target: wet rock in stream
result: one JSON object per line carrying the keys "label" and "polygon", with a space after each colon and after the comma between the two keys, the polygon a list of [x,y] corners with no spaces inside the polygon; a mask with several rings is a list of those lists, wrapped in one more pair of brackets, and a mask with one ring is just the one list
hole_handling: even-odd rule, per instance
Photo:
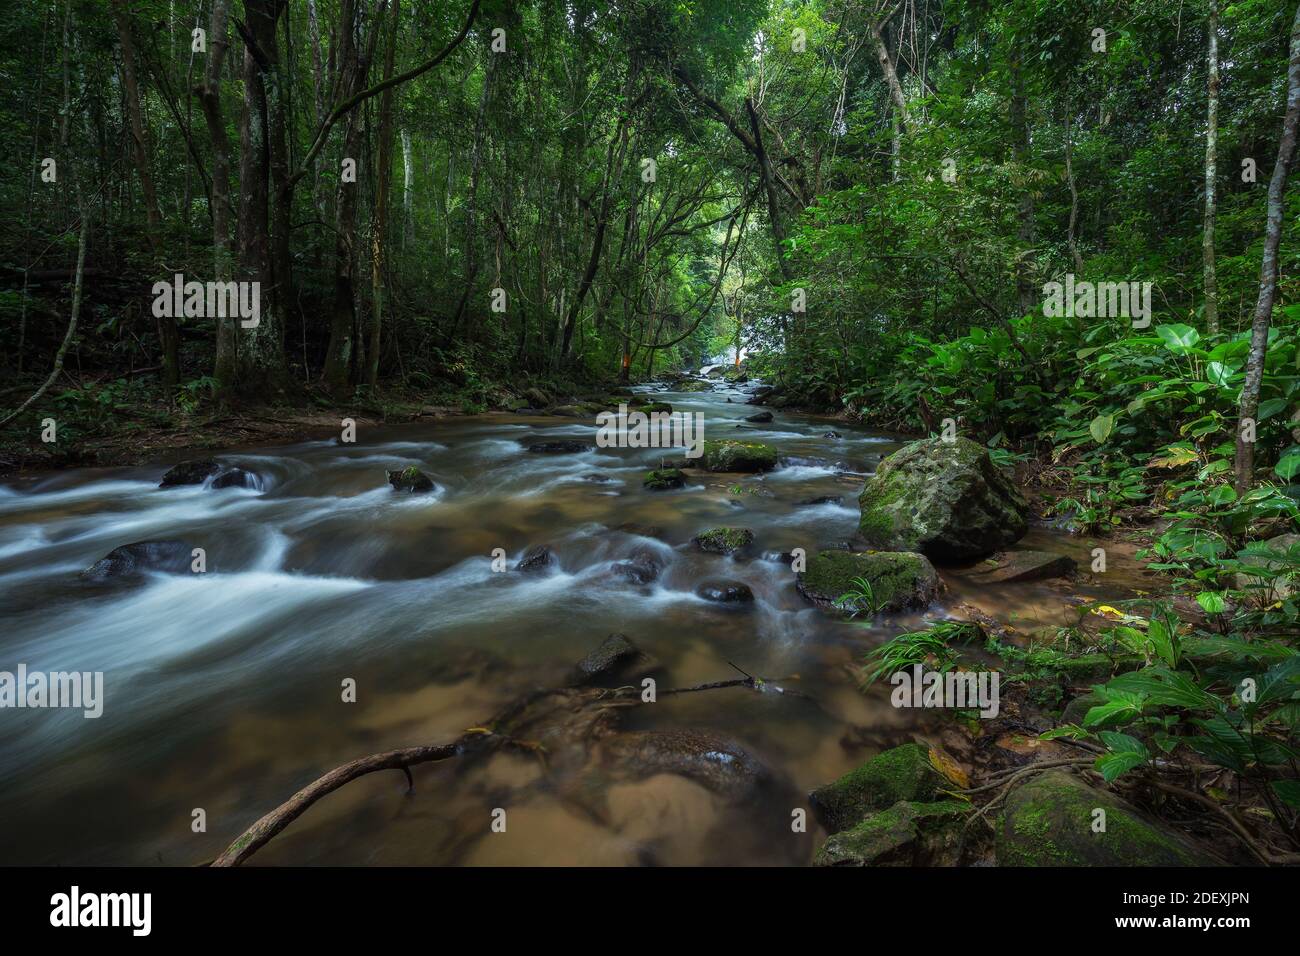
{"label": "wet rock in stream", "polygon": [[573,454],[591,451],[593,446],[588,443],[574,440],[557,440],[555,441],[537,442],[527,446],[527,450],[532,453],[551,454]]}
{"label": "wet rock in stream", "polygon": [[432,479],[418,468],[412,466],[405,469],[397,470],[390,470],[386,472],[387,480],[394,490],[416,493],[424,493],[433,491],[436,486]]}
{"label": "wet rock in stream", "polygon": [[214,459],[195,459],[181,462],[170,468],[163,476],[159,484],[159,488],[201,484],[221,470],[221,465]]}
{"label": "wet rock in stream", "polygon": [[826,550],[810,558],[806,570],[797,574],[797,589],[807,599],[822,609],[845,609],[864,613],[894,612],[906,609],[928,607],[945,588],[932,564],[921,554],[910,552],[874,552],[856,553],[844,550]]}
{"label": "wet rock in stream", "polygon": [[753,545],[755,538],[753,531],[747,528],[719,527],[700,532],[692,538],[691,543],[696,549],[702,552],[721,555],[732,555],[745,552]]}
{"label": "wet rock in stream", "polygon": [[657,668],[658,662],[639,648],[623,634],[616,633],[610,635],[596,648],[580,661],[569,675],[568,684],[576,686],[600,683],[609,681],[620,682],[640,676]]}
{"label": "wet rock in stream", "polygon": [[755,599],[751,589],[743,583],[734,581],[709,581],[700,585],[695,593],[704,600],[727,605],[742,606],[751,605]]}
{"label": "wet rock in stream", "polygon": [[114,549],[106,556],[81,573],[83,580],[99,582],[132,576],[151,571],[177,574],[190,573],[193,558],[191,545],[177,540],[156,540],[127,544]]}
{"label": "wet rock in stream", "polygon": [[542,545],[537,545],[526,550],[521,559],[516,566],[514,570],[528,572],[542,570],[556,562],[553,553],[549,547]]}

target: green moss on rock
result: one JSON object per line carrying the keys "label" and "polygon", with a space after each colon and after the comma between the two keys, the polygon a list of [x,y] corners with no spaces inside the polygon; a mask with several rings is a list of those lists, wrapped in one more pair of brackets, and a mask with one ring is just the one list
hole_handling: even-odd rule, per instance
{"label": "green moss on rock", "polygon": [[864,579],[870,586],[869,596],[849,600],[858,611],[870,613],[899,611],[908,608],[923,608],[932,603],[944,587],[935,569],[924,555],[907,552],[874,552],[822,551],[808,560],[806,570],[797,575],[797,587],[803,596],[821,608],[844,607],[840,602],[847,594],[861,590],[855,579]]}
{"label": "green moss on rock", "polygon": [[762,443],[726,440],[722,441],[705,441],[703,449],[703,465],[706,470],[713,472],[761,472],[773,469],[777,463],[777,451],[772,447]]}
{"label": "green moss on rock", "polygon": [[[1078,778],[1062,771],[1047,771],[1016,789],[1009,797],[998,827],[996,842],[997,863],[1006,866],[1186,866],[1216,865],[1217,861],[1162,824],[1146,819],[1127,803],[1107,791],[1091,787]],[[1095,810],[1105,810],[1105,832],[1094,831]]]}
{"label": "green moss on rock", "polygon": [[1026,502],[1016,487],[992,462],[986,448],[962,437],[950,442],[935,438],[911,442],[883,460],[860,494],[860,532],[870,546],[888,551],[919,551],[938,561],[963,561],[987,555],[1019,540],[1028,531]]}
{"label": "green moss on rock", "polygon": [[754,534],[750,529],[740,528],[720,527],[701,532],[692,539],[692,543],[701,551],[718,554],[732,554],[748,547],[754,543]]}
{"label": "green moss on rock", "polygon": [[901,801],[916,802],[931,802],[942,790],[953,787],[930,763],[928,748],[916,743],[909,743],[883,752],[837,780],[810,793],[810,802],[820,822],[832,834],[854,826],[869,813],[886,809]]}
{"label": "green moss on rock", "polygon": [[888,809],[870,814],[853,827],[832,835],[817,852],[814,863],[819,866],[918,866],[955,865],[960,855],[961,830],[970,806],[957,801],[948,800],[935,802],[899,802]]}
{"label": "green moss on rock", "polygon": [[655,491],[677,489],[684,487],[684,476],[681,470],[676,468],[662,468],[648,472],[643,482],[643,487],[647,490]]}

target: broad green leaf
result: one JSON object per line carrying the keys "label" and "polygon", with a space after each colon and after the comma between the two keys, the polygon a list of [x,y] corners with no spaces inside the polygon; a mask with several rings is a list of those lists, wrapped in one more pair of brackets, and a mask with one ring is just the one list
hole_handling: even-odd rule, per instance
{"label": "broad green leaf", "polygon": [[1089,425],[1089,431],[1094,440],[1099,444],[1104,443],[1114,429],[1114,420],[1111,415],[1103,414],[1094,418]]}

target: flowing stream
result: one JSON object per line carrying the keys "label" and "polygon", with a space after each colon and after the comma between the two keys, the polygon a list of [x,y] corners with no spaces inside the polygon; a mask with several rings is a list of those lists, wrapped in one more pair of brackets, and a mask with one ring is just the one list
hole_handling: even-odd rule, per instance
{"label": "flowing stream", "polygon": [[[214,858],[247,825],[327,769],[366,753],[452,739],[535,686],[559,686],[572,665],[612,632],[622,632],[661,663],[660,689],[734,678],[733,665],[806,694],[808,698],[730,689],[672,697],[627,712],[632,729],[698,728],[734,741],[772,771],[774,785],[741,802],[671,773],[597,779],[604,814],[585,813],[547,783],[540,759],[504,752],[465,768],[453,762],[416,768],[414,794],[395,770],[364,777],[317,804],[254,859],[266,864],[806,864],[823,837],[810,817],[808,833],[791,832],[791,810],[807,806],[805,793],[925,728],[926,714],[891,708],[886,687],[859,692],[852,667],[883,638],[968,601],[1023,629],[1067,619],[1062,592],[1046,583],[975,589],[947,572],[950,593],[930,611],[871,623],[836,620],[803,601],[781,552],[835,546],[855,533],[862,476],[900,442],[838,421],[778,411],[770,424],[748,424],[745,386],[697,393],[655,392],[679,411],[704,413],[705,437],[766,441],[783,455],[781,467],[763,477],[690,473],[684,490],[648,493],[640,479],[664,454],[658,449],[597,449],[593,423],[543,415],[489,415],[363,430],[354,445],[327,438],[284,447],[228,450],[217,457],[261,475],[263,488],[156,487],[167,462],[140,468],[70,470],[0,489],[0,669],[103,671],[106,697],[101,718],[55,709],[0,710],[0,861],[37,864],[193,864]],[[206,549],[207,572],[91,586],[78,573],[119,545],[164,537]],[[690,537],[716,525],[750,528],[757,538],[753,556],[742,561],[693,551]],[[741,609],[710,603],[694,593],[706,579],[744,582],[756,599]],[[617,579],[610,566],[648,548],[664,567],[649,585]],[[394,493],[384,471],[417,465],[439,484],[432,495]],[[1089,543],[1036,527],[1024,543],[1087,558]],[[550,545],[559,563],[537,573],[512,570],[525,549]],[[593,442],[589,453],[527,453],[524,443],[558,438]],[[1079,588],[1094,597],[1132,585],[1137,571],[1113,557],[1107,591]],[[511,571],[492,571],[495,548],[508,553]],[[495,808],[508,810],[505,833],[490,830]],[[344,679],[356,680],[357,702],[342,701]],[[203,810],[207,830],[195,833],[195,810]],[[837,495],[840,503],[798,504]]]}

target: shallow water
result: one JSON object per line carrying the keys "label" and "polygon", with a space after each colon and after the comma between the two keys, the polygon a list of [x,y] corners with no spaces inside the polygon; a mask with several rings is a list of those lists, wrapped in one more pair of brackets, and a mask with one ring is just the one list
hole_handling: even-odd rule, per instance
{"label": "shallow water", "polygon": [[[706,437],[767,441],[784,455],[783,467],[763,477],[692,473],[683,491],[646,493],[640,479],[663,451],[601,448],[577,455],[531,455],[521,443],[550,439],[595,440],[593,423],[538,415],[495,415],[365,430],[348,446],[326,439],[277,448],[233,449],[218,456],[262,475],[262,489],[156,488],[167,463],[141,468],[67,471],[0,490],[0,669],[104,671],[106,703],[99,720],[60,710],[0,710],[0,860],[13,864],[193,864],[213,858],[247,825],[324,771],[364,753],[453,739],[532,687],[559,685],[571,665],[613,632],[622,632],[661,662],[660,689],[736,677],[733,665],[800,691],[810,699],[733,689],[666,698],[628,713],[628,728],[700,728],[737,742],[773,771],[774,782],[753,799],[735,802],[679,776],[610,778],[599,794],[607,811],[598,819],[564,797],[538,760],[516,754],[415,768],[415,794],[396,771],[366,777],[323,800],[257,855],[257,864],[783,864],[808,862],[824,834],[790,832],[791,810],[806,805],[805,792],[852,768],[875,751],[927,731],[923,715],[890,707],[886,689],[860,694],[850,669],[866,649],[965,600],[1023,628],[1070,619],[1060,588],[1050,584],[976,588],[945,572],[951,593],[928,612],[868,624],[835,620],[811,608],[797,593],[789,566],[761,556],[742,561],[692,552],[687,542],[702,529],[726,524],[754,530],[757,555],[833,546],[855,532],[861,476],[900,443],[841,422],[778,411],[770,424],[745,424],[747,391],[660,394],[677,410],[704,413]],[[90,587],[77,574],[118,545],[170,537],[207,550],[207,574],[153,576],[141,583]],[[607,568],[639,548],[652,548],[667,566],[653,585],[611,582]],[[721,609],[693,593],[708,578],[745,582],[757,600],[745,610]],[[544,573],[493,572],[492,550],[505,549],[511,569],[528,546],[550,544],[560,562]],[[431,495],[401,495],[387,488],[384,469],[420,466],[440,487]],[[1090,543],[1038,528],[1022,544],[1068,552],[1085,564]],[[1105,588],[1079,587],[1079,594],[1114,596],[1137,581],[1132,562],[1116,555]],[[796,505],[796,501],[842,494],[842,504]],[[507,810],[506,833],[489,828],[496,808]],[[345,678],[356,680],[357,702],[340,700]],[[629,523],[659,529],[653,538],[618,528]],[[192,832],[196,809],[206,812],[206,832]]]}

